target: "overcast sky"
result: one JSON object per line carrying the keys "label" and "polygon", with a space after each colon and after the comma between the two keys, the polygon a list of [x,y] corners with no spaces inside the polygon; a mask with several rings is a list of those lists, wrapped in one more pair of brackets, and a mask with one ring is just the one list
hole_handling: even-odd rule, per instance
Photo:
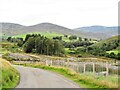
{"label": "overcast sky", "polygon": [[16,23],[29,26],[30,25],[46,22],[52,23],[64,26],[70,28],[76,28],[84,26],[98,25],[111,26],[117,26],[118,22],[118,1],[120,0],[0,0],[0,22],[9,22]]}

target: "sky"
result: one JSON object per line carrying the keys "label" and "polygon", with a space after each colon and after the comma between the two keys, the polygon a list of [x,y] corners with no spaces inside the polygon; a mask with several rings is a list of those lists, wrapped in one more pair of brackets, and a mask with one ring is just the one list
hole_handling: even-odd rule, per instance
{"label": "sky", "polygon": [[71,29],[80,27],[96,25],[109,26],[117,26],[118,24],[118,1],[120,0],[0,0],[0,22],[5,22],[16,23],[28,26],[33,25],[40,23],[44,23],[47,22],[63,26]]}

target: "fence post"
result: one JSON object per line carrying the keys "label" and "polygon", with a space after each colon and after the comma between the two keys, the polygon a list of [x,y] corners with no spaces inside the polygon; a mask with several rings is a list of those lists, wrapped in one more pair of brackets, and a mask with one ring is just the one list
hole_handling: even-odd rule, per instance
{"label": "fence post", "polygon": [[51,67],[52,65],[52,59],[51,61]]}
{"label": "fence post", "polygon": [[95,63],[93,61],[93,73],[95,73]]}
{"label": "fence post", "polygon": [[77,66],[77,72],[79,72],[79,63]]}
{"label": "fence post", "polygon": [[46,66],[48,66],[48,63],[46,58]]}
{"label": "fence post", "polygon": [[84,74],[86,71],[86,64],[84,62]]}
{"label": "fence post", "polygon": [[109,72],[108,63],[106,63],[106,76],[108,76]]}
{"label": "fence post", "polygon": [[67,67],[69,67],[69,59],[67,59]]}

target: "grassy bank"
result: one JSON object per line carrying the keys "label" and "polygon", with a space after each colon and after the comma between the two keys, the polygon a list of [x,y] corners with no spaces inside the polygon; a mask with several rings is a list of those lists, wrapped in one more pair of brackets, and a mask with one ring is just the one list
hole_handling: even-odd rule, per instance
{"label": "grassy bank", "polygon": [[70,79],[80,85],[80,87],[85,88],[91,88],[91,90],[94,88],[99,88],[103,89],[112,88],[117,88],[118,86],[118,84],[116,80],[117,80],[117,78],[115,79],[116,78],[112,79],[115,81],[113,82],[112,83],[109,79],[112,77],[108,77],[108,81],[109,80],[108,82],[106,78],[105,80],[106,77],[93,77],[89,75],[85,74],[87,75],[83,74],[80,74],[73,71],[64,67],[59,67],[49,66],[34,64],[21,64],[25,66],[30,66],[36,68],[40,68],[46,70],[52,71],[62,75],[68,78],[69,79]]}
{"label": "grassy bank", "polygon": [[8,88],[13,88],[18,84],[19,80],[19,72],[18,74],[17,70],[15,70],[12,66],[11,68],[11,64],[7,61],[1,58],[0,59],[0,64],[1,62],[0,70],[2,71],[1,76],[0,82],[2,85],[0,88],[2,88],[2,90],[6,90]]}

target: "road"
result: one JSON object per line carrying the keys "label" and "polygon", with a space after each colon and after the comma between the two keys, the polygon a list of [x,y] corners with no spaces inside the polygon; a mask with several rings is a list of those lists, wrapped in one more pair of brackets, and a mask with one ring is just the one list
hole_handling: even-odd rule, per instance
{"label": "road", "polygon": [[14,66],[20,73],[20,82],[18,86],[15,88],[80,88],[80,87],[71,81],[67,79],[62,76],[52,72],[36,68],[28,67],[21,66],[15,65]]}

